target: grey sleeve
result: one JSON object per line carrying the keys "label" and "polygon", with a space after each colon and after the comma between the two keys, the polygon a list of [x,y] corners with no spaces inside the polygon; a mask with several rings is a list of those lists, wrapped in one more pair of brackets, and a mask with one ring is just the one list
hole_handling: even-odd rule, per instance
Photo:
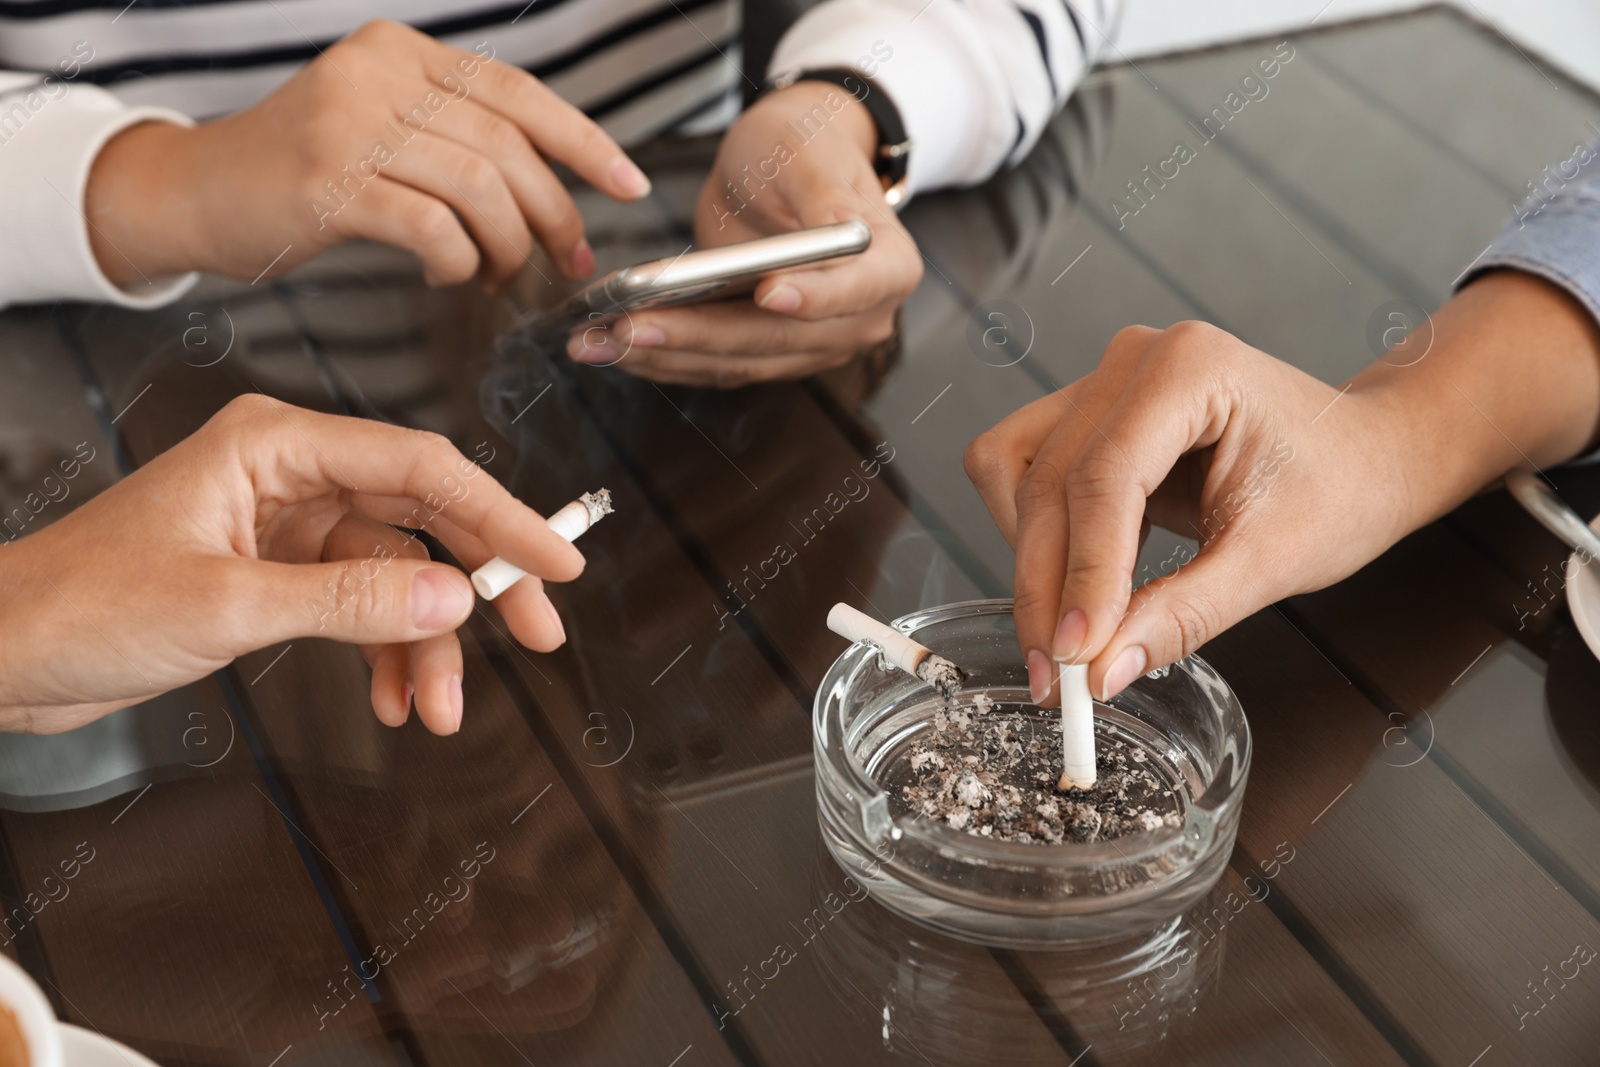
{"label": "grey sleeve", "polygon": [[1539,276],[1569,292],[1600,324],[1600,141],[1587,145],[1577,145],[1567,159],[1546,169],[1532,185],[1532,192],[1518,208],[1519,214],[1504,229],[1484,254],[1470,266],[1455,286],[1458,290],[1491,269],[1511,268]]}

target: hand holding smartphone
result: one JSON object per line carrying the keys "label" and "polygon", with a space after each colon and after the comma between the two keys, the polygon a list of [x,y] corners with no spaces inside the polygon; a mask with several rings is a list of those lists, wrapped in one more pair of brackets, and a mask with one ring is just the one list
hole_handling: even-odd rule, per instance
{"label": "hand holding smartphone", "polygon": [[854,220],[708,249],[686,252],[674,258],[650,261],[609,273],[555,307],[530,313],[519,325],[519,331],[537,341],[563,337],[577,325],[601,326],[635,309],[727,299],[750,293],[765,274],[866,251],[872,240],[872,230],[863,222]]}

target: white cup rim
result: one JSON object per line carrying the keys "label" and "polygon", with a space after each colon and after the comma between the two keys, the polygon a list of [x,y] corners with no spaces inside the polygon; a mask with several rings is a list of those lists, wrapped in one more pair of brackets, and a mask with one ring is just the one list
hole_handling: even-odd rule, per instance
{"label": "white cup rim", "polygon": [[59,1024],[52,1007],[41,989],[24,969],[6,956],[0,954],[0,1004],[10,1009],[16,1017],[29,1047],[31,1067],[61,1067],[63,1056]]}

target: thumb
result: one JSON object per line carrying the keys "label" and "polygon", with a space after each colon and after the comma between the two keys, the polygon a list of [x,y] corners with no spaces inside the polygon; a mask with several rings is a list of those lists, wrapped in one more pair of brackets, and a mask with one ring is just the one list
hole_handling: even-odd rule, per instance
{"label": "thumb", "polygon": [[1089,680],[1092,691],[1103,701],[1111,698],[1147,671],[1176,662],[1194,652],[1209,639],[1270,602],[1251,579],[1251,563],[1236,545],[1226,544],[1202,552],[1175,571],[1155,579],[1135,591],[1117,632],[1090,665]]}
{"label": "thumb", "polygon": [[383,555],[315,564],[290,564],[244,560],[247,616],[254,632],[245,635],[255,648],[299,637],[324,637],[343,642],[362,644],[406,643],[454,630],[468,618],[476,600],[468,577],[455,568],[429,561]]}

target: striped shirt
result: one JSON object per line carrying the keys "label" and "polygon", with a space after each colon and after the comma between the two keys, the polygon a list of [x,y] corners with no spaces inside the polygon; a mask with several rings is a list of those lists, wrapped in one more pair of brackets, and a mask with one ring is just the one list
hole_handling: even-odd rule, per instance
{"label": "striped shirt", "polygon": [[[0,0],[0,204],[0,303],[79,298],[150,307],[174,298],[171,285],[133,294],[113,287],[94,262],[80,208],[90,165],[102,144],[129,125],[146,120],[202,121],[254,105],[327,47],[372,17],[402,21],[465,50],[487,46],[498,60],[525,68],[590,115],[625,146],[664,134],[709,132],[723,128],[737,115],[742,91],[765,79],[741,68],[739,0],[525,0],[508,4],[406,0],[161,0]],[[912,140],[910,190],[974,184],[1025,155],[1090,64],[1108,45],[1121,0],[824,0],[801,17],[780,41],[766,75],[824,67],[861,67],[897,105]]]}

